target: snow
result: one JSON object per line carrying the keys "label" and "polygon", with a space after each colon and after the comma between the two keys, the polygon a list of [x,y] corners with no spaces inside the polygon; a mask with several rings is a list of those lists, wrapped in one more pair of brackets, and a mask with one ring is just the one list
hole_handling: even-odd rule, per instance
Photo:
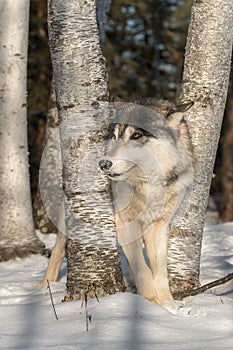
{"label": "snow", "polygon": [[[87,313],[92,316],[86,332],[86,308],[80,301],[62,303],[65,292],[66,267],[64,262],[61,271],[59,282],[51,283],[51,287],[58,319],[56,321],[47,287],[40,289],[35,288],[36,284],[42,277],[48,261],[44,256],[32,256],[25,259],[0,263],[0,349],[21,349],[40,350],[45,349],[68,350],[99,350],[149,350],[153,349],[164,350],[213,350],[218,349],[224,350],[233,349],[233,281],[230,281],[207,292],[193,297],[186,298],[183,310],[188,312],[173,315],[163,308],[153,304],[137,295],[129,293],[118,294],[100,299],[100,303],[94,299],[87,301]],[[233,223],[206,225],[203,243],[201,265],[201,283],[205,283],[224,276],[233,271]],[[53,244],[56,235],[42,235],[48,246]]]}

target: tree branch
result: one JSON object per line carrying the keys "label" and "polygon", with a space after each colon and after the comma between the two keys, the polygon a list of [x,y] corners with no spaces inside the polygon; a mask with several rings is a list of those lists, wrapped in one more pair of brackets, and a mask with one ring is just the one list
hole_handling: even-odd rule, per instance
{"label": "tree branch", "polygon": [[50,286],[49,280],[47,280],[48,287],[47,287],[49,291],[51,303],[53,308],[56,319],[58,320],[58,318],[55,307],[53,300],[52,292]]}
{"label": "tree branch", "polygon": [[206,284],[198,288],[193,289],[189,290],[185,290],[181,292],[175,293],[173,296],[174,298],[179,300],[185,298],[189,296],[193,296],[204,292],[209,289],[214,287],[225,283],[232,279],[233,279],[233,273],[230,273],[224,277],[214,281]]}

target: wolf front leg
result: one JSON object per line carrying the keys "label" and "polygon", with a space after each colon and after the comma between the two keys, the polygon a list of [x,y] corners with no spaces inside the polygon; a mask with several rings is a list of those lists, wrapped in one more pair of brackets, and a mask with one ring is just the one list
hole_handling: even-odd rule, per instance
{"label": "wolf front leg", "polygon": [[171,307],[176,309],[177,307],[170,291],[168,280],[167,265],[168,234],[168,227],[166,223],[162,220],[154,223],[150,229],[144,234],[143,238],[146,250],[146,253],[149,261],[152,274],[153,278],[153,282],[155,295],[155,302],[161,305]]}
{"label": "wolf front leg", "polygon": [[139,238],[134,241],[130,243],[123,245],[122,248],[128,263],[129,270],[131,274],[137,289],[137,293],[149,300],[154,301],[154,283],[152,274],[150,269],[147,265],[144,258],[143,251],[143,238]]}
{"label": "wolf front leg", "polygon": [[38,288],[42,287],[47,284],[47,281],[52,282],[58,281],[57,280],[58,276],[62,262],[65,256],[66,241],[65,226],[65,214],[64,203],[62,202],[59,213],[59,217],[58,228],[59,229],[55,245],[52,250],[48,265],[43,279],[37,286]]}
{"label": "wolf front leg", "polygon": [[42,287],[47,284],[47,281],[52,282],[58,281],[57,280],[58,276],[63,259],[65,255],[66,237],[63,233],[59,231],[58,233],[56,242],[51,254],[47,268],[43,279],[37,286],[38,288]]}

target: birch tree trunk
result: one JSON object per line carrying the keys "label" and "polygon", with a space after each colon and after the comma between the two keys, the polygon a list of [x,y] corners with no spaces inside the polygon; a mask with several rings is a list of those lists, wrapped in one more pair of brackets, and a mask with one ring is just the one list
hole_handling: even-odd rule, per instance
{"label": "birch tree trunk", "polygon": [[8,0],[1,0],[0,3],[0,75],[0,124],[1,128],[0,137],[0,220],[1,227],[0,234],[0,261],[6,260],[17,257],[23,257],[31,253],[37,253],[45,246],[36,237],[33,223],[31,201],[29,180],[26,113],[27,104],[26,97],[26,80],[28,37],[29,7],[29,0],[20,1]]}
{"label": "birch tree trunk", "polygon": [[194,188],[189,209],[180,227],[172,232],[170,241],[169,260],[170,277],[172,290],[191,288],[199,284],[199,272],[202,235],[207,205],[208,195],[212,177],[214,164],[227,93],[229,78],[232,46],[233,28],[232,0],[208,0],[202,1],[196,0],[193,4],[186,48],[183,78],[181,89],[180,100],[194,100],[194,106],[186,114],[193,146],[194,158]]}
{"label": "birch tree trunk", "polygon": [[105,62],[100,48],[96,18],[96,8],[94,0],[74,0],[67,2],[60,0],[49,0],[48,12],[49,38],[55,81],[57,100],[60,122],[61,147],[63,163],[63,182],[65,199],[67,244],[68,265],[67,288],[67,298],[69,299],[99,296],[124,290],[119,254],[117,249],[115,227],[113,217],[113,212],[107,180],[97,171],[98,157],[104,153],[104,142],[108,112],[106,105],[108,95],[107,88]]}

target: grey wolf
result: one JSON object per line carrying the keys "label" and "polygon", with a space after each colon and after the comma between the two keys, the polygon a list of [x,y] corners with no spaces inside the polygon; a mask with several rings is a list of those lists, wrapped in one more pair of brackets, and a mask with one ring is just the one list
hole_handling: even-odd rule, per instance
{"label": "grey wolf", "polygon": [[[185,202],[188,197],[192,187],[192,150],[188,128],[184,117],[186,112],[194,103],[187,101],[176,106],[161,102],[157,103],[153,100],[147,100],[144,106],[136,103],[117,103],[114,109],[115,117],[110,128],[110,145],[108,151],[99,162],[100,169],[111,179],[111,184],[118,240],[127,259],[129,271],[138,293],[147,299],[168,308],[176,309],[177,307],[169,288],[167,265],[167,251],[170,226],[183,215]],[[143,248],[145,248],[146,257]]]}

